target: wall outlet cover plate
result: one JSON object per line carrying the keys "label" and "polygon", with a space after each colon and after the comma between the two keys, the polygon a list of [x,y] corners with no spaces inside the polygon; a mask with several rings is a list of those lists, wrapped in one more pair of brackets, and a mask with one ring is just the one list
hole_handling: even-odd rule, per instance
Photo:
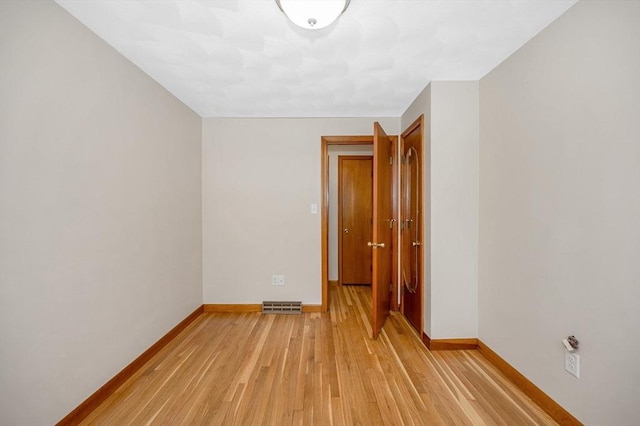
{"label": "wall outlet cover plate", "polygon": [[285,284],[285,276],[283,275],[272,275],[272,285],[277,286],[284,286]]}
{"label": "wall outlet cover plate", "polygon": [[576,353],[565,351],[565,370],[576,377],[580,379],[580,356]]}

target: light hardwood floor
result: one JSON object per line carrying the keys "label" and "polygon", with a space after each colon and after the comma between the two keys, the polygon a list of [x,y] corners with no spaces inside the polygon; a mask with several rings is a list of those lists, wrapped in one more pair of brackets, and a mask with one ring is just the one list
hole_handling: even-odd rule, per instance
{"label": "light hardwood floor", "polygon": [[277,315],[204,313],[83,421],[84,424],[143,425],[157,424],[170,425],[195,424],[218,425],[480,425],[541,425],[556,424],[475,350],[429,352],[401,315],[392,313],[377,340],[370,340],[371,293],[369,288],[331,286],[330,314],[309,313],[295,316]]}

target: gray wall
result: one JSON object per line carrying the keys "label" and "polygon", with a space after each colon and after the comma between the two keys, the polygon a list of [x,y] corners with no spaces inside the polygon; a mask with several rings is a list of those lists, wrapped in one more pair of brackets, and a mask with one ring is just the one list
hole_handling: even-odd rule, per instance
{"label": "gray wall", "polygon": [[0,425],[52,424],[62,418],[202,303],[201,264],[201,119],[53,2],[1,1],[0,12]]}
{"label": "gray wall", "polygon": [[[640,279],[640,2],[581,1],[480,81],[480,217],[479,250],[479,338],[584,423],[596,425],[640,425]],[[561,339],[572,333],[580,340],[581,376],[579,380],[564,371]]]}

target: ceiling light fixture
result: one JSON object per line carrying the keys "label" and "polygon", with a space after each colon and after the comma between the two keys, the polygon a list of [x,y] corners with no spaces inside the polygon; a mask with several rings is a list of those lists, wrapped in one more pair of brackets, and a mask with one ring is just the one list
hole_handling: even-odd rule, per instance
{"label": "ceiling light fixture", "polygon": [[324,28],[332,24],[348,7],[350,0],[275,0],[280,9],[293,23],[302,28],[314,30]]}

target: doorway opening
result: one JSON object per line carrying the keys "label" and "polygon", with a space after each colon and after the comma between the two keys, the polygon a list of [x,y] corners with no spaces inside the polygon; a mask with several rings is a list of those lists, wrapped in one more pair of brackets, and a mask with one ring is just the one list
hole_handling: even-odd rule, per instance
{"label": "doorway opening", "polygon": [[[330,181],[330,163],[332,159],[329,154],[330,149],[337,165],[337,152],[372,152],[373,136],[322,136],[321,141],[322,198],[321,213],[322,233],[321,237],[322,253],[322,312],[327,312],[329,305],[329,266],[329,244],[335,245],[336,249],[331,251],[335,255],[331,263],[331,281],[333,285],[338,283],[337,237],[338,233],[337,223],[337,204],[330,203],[330,196],[334,194],[337,203],[337,178],[333,186]],[[335,226],[330,234],[329,225],[329,215],[335,211],[335,218],[332,222]],[[334,173],[336,178],[338,173]]]}
{"label": "doorway opening", "polygon": [[[321,235],[322,257],[321,261],[322,281],[322,312],[329,310],[329,284],[338,284],[336,269],[330,272],[330,211],[330,178],[329,167],[331,159],[329,155],[329,150],[350,145],[360,149],[373,146],[374,155],[373,162],[374,176],[384,177],[386,190],[373,196],[375,206],[376,195],[378,201],[386,199],[389,207],[382,215],[374,212],[372,227],[373,232],[372,239],[367,244],[372,253],[373,265],[372,289],[374,302],[372,337],[376,337],[390,310],[398,310],[398,261],[399,257],[398,234],[398,201],[399,195],[397,150],[399,137],[386,135],[378,123],[374,123],[374,136],[325,136],[321,138],[321,169],[322,193],[321,216],[322,230]],[[377,156],[375,146],[386,148]],[[335,225],[332,230],[337,236],[338,229]],[[384,278],[376,279],[376,270],[380,271],[377,275]],[[389,269],[378,269],[375,264],[380,266]]]}

